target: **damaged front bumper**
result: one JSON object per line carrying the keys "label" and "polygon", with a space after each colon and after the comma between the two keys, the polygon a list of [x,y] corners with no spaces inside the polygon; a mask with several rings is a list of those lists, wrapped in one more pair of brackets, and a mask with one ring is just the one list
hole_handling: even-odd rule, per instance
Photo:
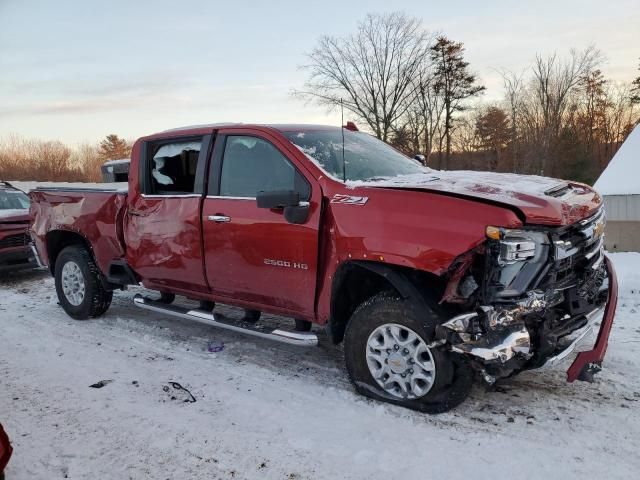
{"label": "damaged front bumper", "polygon": [[491,382],[497,377],[506,376],[516,371],[534,368],[548,368],[555,367],[577,350],[582,348],[589,334],[593,332],[598,321],[602,320],[595,344],[591,350],[580,352],[573,362],[567,373],[567,381],[572,382],[577,379],[589,380],[593,374],[598,371],[605,354],[617,303],[617,280],[614,268],[609,258],[605,256],[604,260],[608,278],[607,297],[604,305],[572,320],[580,320],[583,324],[562,338],[562,347],[540,363],[540,359],[530,362],[536,353],[534,342],[523,318],[545,309],[545,298],[532,292],[526,299],[511,307],[482,306],[477,311],[459,315],[439,326],[437,330],[437,338],[449,340],[451,351],[466,355],[478,365],[485,379]]}
{"label": "damaged front bumper", "polygon": [[618,286],[616,273],[612,261],[605,255],[605,266],[608,276],[608,292],[600,329],[595,343],[593,349],[586,351],[580,352],[570,367],[567,372],[567,381],[572,382],[577,379],[584,380],[588,380],[590,375],[601,368],[601,364],[606,352],[608,341],[614,318],[617,305],[618,293]]}

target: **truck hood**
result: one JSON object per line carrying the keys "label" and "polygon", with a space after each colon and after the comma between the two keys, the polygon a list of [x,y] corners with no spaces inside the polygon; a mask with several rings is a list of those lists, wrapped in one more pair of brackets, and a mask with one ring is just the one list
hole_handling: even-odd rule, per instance
{"label": "truck hood", "polygon": [[504,206],[516,211],[526,224],[550,225],[557,226],[569,225],[589,216],[599,208],[602,202],[600,195],[589,186],[579,183],[538,176],[472,171],[441,171],[431,170],[427,173],[376,179],[363,182],[348,182],[349,187],[366,187],[421,190],[483,201]]}
{"label": "truck hood", "polygon": [[20,227],[24,227],[28,226],[29,220],[30,218],[28,209],[0,209],[0,230],[13,229]]}

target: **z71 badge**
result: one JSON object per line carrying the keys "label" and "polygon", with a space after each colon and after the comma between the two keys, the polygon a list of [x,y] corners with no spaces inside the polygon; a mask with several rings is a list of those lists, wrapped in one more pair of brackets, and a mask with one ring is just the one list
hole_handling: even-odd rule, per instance
{"label": "z71 badge", "polygon": [[363,205],[367,203],[369,197],[359,196],[353,196],[341,194],[335,194],[332,198],[330,203],[335,204]]}

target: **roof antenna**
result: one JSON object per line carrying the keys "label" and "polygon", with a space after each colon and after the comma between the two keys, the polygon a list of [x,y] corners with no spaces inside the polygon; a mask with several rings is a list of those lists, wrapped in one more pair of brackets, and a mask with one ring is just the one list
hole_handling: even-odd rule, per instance
{"label": "roof antenna", "polygon": [[345,143],[344,130],[345,126],[344,121],[344,113],[343,100],[341,97],[340,101],[341,111],[341,124],[342,144],[342,148],[343,170],[343,182],[346,183],[346,173],[345,150]]}

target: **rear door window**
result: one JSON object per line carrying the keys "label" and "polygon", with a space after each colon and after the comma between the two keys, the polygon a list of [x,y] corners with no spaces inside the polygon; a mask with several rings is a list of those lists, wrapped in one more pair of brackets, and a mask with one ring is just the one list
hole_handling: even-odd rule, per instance
{"label": "rear door window", "polygon": [[150,172],[150,185],[152,194],[192,194],[195,190],[195,183],[199,157],[202,146],[202,138],[185,141],[179,141],[157,145],[153,149],[149,164]]}

